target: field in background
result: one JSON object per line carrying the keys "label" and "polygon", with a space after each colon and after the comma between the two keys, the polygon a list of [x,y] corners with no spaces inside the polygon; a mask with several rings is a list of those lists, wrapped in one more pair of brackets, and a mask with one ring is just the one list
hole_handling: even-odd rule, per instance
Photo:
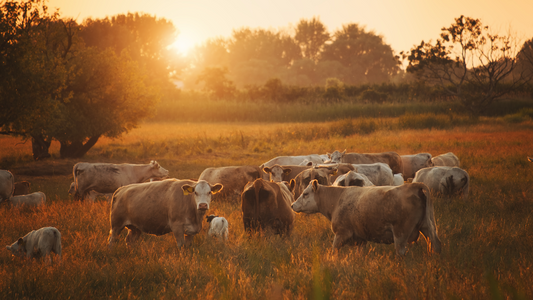
{"label": "field in background", "polygon": [[[533,237],[533,221],[531,215],[533,208],[533,165],[525,158],[533,154],[533,122],[510,123],[500,119],[479,119],[474,122],[455,116],[430,115],[425,118],[418,116],[371,119],[350,119],[321,123],[147,123],[118,140],[101,139],[82,161],[91,161],[146,163],[155,158],[176,178],[195,178],[208,166],[260,164],[275,156],[330,152],[345,149],[356,152],[396,151],[400,154],[428,152],[434,155],[452,151],[461,159],[462,166],[472,176],[469,201],[433,197],[439,236],[443,244],[442,254],[427,255],[425,240],[411,245],[405,259],[396,258],[394,246],[371,243],[363,248],[343,247],[338,253],[331,251],[333,236],[328,219],[320,215],[297,215],[293,234],[289,237],[271,236],[267,234],[245,235],[243,228],[239,202],[213,202],[209,213],[225,216],[230,224],[230,243],[222,244],[205,237],[205,229],[196,237],[191,248],[178,250],[172,234],[159,237],[144,235],[135,247],[127,248],[122,238],[111,251],[106,244],[109,228],[109,204],[102,200],[94,202],[73,202],[67,194],[74,160],[53,160],[31,163],[31,143],[17,145],[18,141],[9,137],[0,137],[0,167],[12,170],[18,180],[32,181],[32,191],[42,190],[50,199],[43,209],[19,209],[0,204],[0,243],[9,244],[33,229],[53,225],[61,231],[64,257],[61,265],[47,266],[40,262],[28,262],[13,257],[4,249],[0,255],[0,298],[30,299],[41,298],[111,298],[115,299],[134,298],[299,299],[303,298],[324,299],[393,299],[504,298],[533,299]],[[423,122],[434,122],[430,129],[417,129]],[[53,145],[51,153],[57,157],[58,145]]]}

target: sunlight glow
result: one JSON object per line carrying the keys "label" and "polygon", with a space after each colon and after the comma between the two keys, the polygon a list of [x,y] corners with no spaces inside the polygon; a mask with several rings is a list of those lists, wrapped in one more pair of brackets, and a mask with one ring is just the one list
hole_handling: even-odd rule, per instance
{"label": "sunlight glow", "polygon": [[176,40],[170,47],[174,49],[179,53],[184,56],[187,56],[189,52],[195,45],[194,40],[189,37],[188,36],[183,34],[179,34],[178,38]]}

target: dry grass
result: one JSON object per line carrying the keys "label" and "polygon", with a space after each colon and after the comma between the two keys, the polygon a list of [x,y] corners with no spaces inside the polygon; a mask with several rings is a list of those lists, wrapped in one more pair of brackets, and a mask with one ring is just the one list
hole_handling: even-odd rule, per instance
{"label": "dry grass", "polygon": [[[151,299],[155,298],[276,299],[412,299],[533,298],[533,239],[532,164],[525,159],[533,150],[533,132],[528,122],[512,125],[477,125],[446,130],[377,130],[368,134],[343,135],[335,132],[336,123],[290,124],[146,124],[119,140],[102,140],[88,154],[84,161],[146,162],[155,158],[177,178],[195,178],[207,166],[259,164],[277,155],[323,153],[340,150],[363,152],[395,151],[402,155],[428,151],[434,155],[451,151],[457,154],[471,178],[470,200],[435,198],[435,214],[443,250],[440,255],[428,255],[424,240],[410,246],[404,259],[396,258],[393,246],[371,243],[362,248],[344,247],[338,253],[331,251],[333,237],[328,220],[320,215],[297,215],[293,234],[288,238],[259,233],[249,236],[244,233],[239,203],[213,202],[210,213],[226,216],[230,224],[230,243],[223,244],[205,237],[205,230],[196,236],[192,248],[178,250],[172,234],[159,237],[144,235],[135,247],[128,248],[122,240],[110,251],[106,244],[109,228],[109,205],[105,202],[72,202],[66,192],[72,179],[70,175],[46,176],[18,175],[35,164],[28,161],[29,150],[12,139],[0,137],[0,160],[9,163],[17,179],[32,181],[32,191],[43,190],[50,200],[42,209],[13,208],[1,204],[0,243],[9,244],[33,229],[53,225],[62,232],[63,264],[50,266],[38,261],[30,262],[13,257],[5,250],[0,253],[0,298],[24,299],[51,298],[57,299],[76,298]],[[53,163],[71,166],[76,162],[53,159]],[[50,167],[36,164],[38,169]]]}

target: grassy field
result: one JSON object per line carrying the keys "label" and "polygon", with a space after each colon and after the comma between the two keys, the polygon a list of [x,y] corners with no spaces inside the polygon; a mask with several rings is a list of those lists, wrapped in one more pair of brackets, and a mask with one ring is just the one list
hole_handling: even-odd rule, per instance
{"label": "grassy field", "polygon": [[[12,170],[17,180],[29,180],[33,191],[44,191],[48,198],[47,205],[40,209],[18,208],[0,205],[0,242],[8,245],[31,230],[46,226],[55,226],[62,232],[63,262],[51,266],[39,261],[30,262],[11,256],[7,250],[0,252],[0,299],[91,299],[100,298],[123,299],[179,299],[183,298],[254,299],[533,299],[533,218],[533,166],[525,157],[533,155],[533,122],[510,123],[495,119],[458,122],[458,126],[435,125],[433,129],[409,129],[409,119],[385,119],[345,120],[321,123],[147,123],[118,140],[101,139],[82,161],[147,163],[154,158],[176,178],[195,178],[208,166],[260,164],[275,156],[331,152],[335,150],[359,152],[397,151],[400,155],[428,152],[434,155],[452,151],[461,159],[462,167],[472,176],[469,201],[433,197],[438,231],[443,247],[441,255],[428,254],[423,239],[412,245],[404,258],[396,258],[394,246],[370,243],[364,248],[344,247],[338,252],[331,251],[333,237],[328,220],[321,215],[296,215],[294,232],[288,238],[259,233],[249,236],[244,232],[239,202],[213,202],[209,212],[226,217],[230,224],[229,242],[225,244],[206,238],[205,229],[195,237],[192,247],[178,250],[172,234],[158,237],[143,234],[138,245],[128,248],[123,240],[125,231],[115,247],[109,251],[106,243],[109,231],[109,205],[106,201],[74,202],[68,195],[72,166],[78,161],[56,159],[40,162],[31,162],[31,143],[0,136],[0,168]],[[52,144],[52,156],[58,157],[58,144]]]}

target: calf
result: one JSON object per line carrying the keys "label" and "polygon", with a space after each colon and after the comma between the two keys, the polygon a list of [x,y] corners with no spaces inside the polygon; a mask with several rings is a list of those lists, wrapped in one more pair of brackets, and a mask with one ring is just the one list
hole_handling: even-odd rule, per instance
{"label": "calf", "polygon": [[59,260],[61,260],[61,234],[55,227],[44,227],[37,230],[34,230],[19,239],[11,245],[6,247],[14,256],[26,257],[30,259],[34,258],[47,257],[49,263],[52,263],[52,258],[49,253],[53,252],[59,256]]}
{"label": "calf", "polygon": [[46,195],[42,192],[36,192],[29,194],[25,195],[13,196],[10,200],[13,206],[20,206],[24,205],[31,206],[35,206],[35,207],[44,205],[46,201]]}
{"label": "calf", "polygon": [[227,241],[229,232],[228,227],[229,227],[228,222],[224,217],[219,217],[214,215],[210,215],[206,217],[208,223],[210,223],[209,229],[208,231],[208,235],[212,237],[216,237],[220,240],[223,241]]}

